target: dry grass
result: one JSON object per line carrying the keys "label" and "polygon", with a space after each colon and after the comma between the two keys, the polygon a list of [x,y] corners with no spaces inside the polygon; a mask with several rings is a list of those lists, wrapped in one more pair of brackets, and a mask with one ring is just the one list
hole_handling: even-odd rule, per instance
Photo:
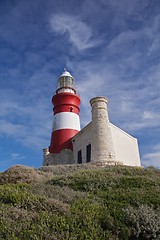
{"label": "dry grass", "polygon": [[[121,166],[104,166],[102,167],[91,164],[82,164],[78,165],[65,165],[42,167],[39,169],[18,165],[10,168],[5,172],[0,174],[0,239],[15,240],[36,239],[59,240],[77,240],[75,239],[102,240],[108,239],[117,240],[133,240],[131,239],[143,240],[147,239],[152,240],[160,239],[159,225],[160,223],[160,171],[153,168],[141,168]],[[147,233],[143,230],[148,229]],[[143,212],[143,218],[140,217]]]}
{"label": "dry grass", "polygon": [[3,173],[1,173],[0,178],[0,182],[1,184],[8,183],[33,183],[42,182],[51,178],[52,176],[52,174],[48,173],[38,170],[35,169],[27,166],[19,165],[15,165],[7,170]]}

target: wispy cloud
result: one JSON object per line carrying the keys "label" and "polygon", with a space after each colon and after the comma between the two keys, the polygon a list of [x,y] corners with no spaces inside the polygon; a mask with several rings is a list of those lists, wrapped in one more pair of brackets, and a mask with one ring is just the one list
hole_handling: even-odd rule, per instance
{"label": "wispy cloud", "polygon": [[[73,62],[68,61],[68,66],[72,69],[76,68],[77,76],[79,76],[79,81],[76,81],[78,91],[81,97],[82,101],[81,110],[86,113],[82,116],[84,122],[88,122],[91,118],[89,102],[90,98],[100,95],[108,96],[109,100],[109,110],[112,121],[117,124],[125,130],[133,133],[146,128],[159,127],[160,125],[160,113],[159,104],[160,100],[159,91],[159,81],[158,81],[160,74],[159,70],[159,66],[149,66],[148,69],[141,70],[142,75],[137,75],[128,71],[127,67],[120,70],[116,62],[114,66],[109,63],[102,64],[102,61],[90,64],[90,61],[82,61],[78,64]],[[141,65],[137,68],[141,67]]]}
{"label": "wispy cloud", "polygon": [[27,157],[18,153],[12,153],[11,156],[11,161],[20,160],[21,160],[25,158]]}
{"label": "wispy cloud", "polygon": [[[155,51],[158,51],[160,48],[160,44],[158,44],[160,41],[160,35],[159,31],[160,23],[160,15],[156,15],[148,24],[147,26],[144,22],[143,24],[140,28],[132,29],[127,28],[122,31],[118,32],[120,33],[112,39],[107,47],[109,51],[111,51],[112,54],[117,53],[115,54],[120,53],[122,57],[122,58],[127,55],[134,53],[135,55],[135,52],[143,54],[143,58],[144,56],[148,57],[152,55],[153,54],[157,55],[159,53]],[[147,59],[142,59],[145,60]]]}
{"label": "wispy cloud", "polygon": [[101,40],[99,39],[95,39],[93,36],[92,28],[78,17],[76,16],[64,14],[54,14],[50,21],[52,31],[58,34],[64,36],[62,35],[67,34],[69,42],[71,42],[79,51],[86,50],[86,49],[94,47],[101,43]]}
{"label": "wispy cloud", "polygon": [[[33,98],[32,94],[28,94],[30,101],[25,101],[25,98],[17,93],[13,93],[13,97],[10,89],[10,95],[6,94],[4,89],[3,91],[2,98],[0,98],[1,111],[0,116],[0,134],[10,137],[24,146],[27,146],[31,148],[35,148],[41,149],[47,145],[47,139],[49,139],[51,128],[52,123],[51,122],[51,118],[52,114],[48,114],[52,111],[49,108],[49,100],[43,98],[39,99]],[[7,89],[6,92],[7,94]],[[34,95],[34,90],[33,93]]]}
{"label": "wispy cloud", "polygon": [[142,163],[146,166],[154,166],[158,168],[160,168],[160,144],[157,144],[159,145],[154,145],[156,146],[152,147],[151,151],[147,153],[142,156]]}
{"label": "wispy cloud", "polygon": [[1,149],[4,150],[0,152],[1,154],[1,162],[0,166],[1,170],[2,171],[6,170],[9,166],[17,164],[21,164],[23,161],[27,161],[27,159],[24,153],[14,152],[10,152],[10,151],[9,147],[6,152],[4,149],[4,148]]}
{"label": "wispy cloud", "polygon": [[[160,53],[160,16],[158,11],[160,4],[158,0],[154,3],[149,0],[136,0],[132,1],[124,0],[104,0],[64,1],[62,6],[61,1],[51,1],[36,0],[34,1],[20,1],[11,5],[7,3],[1,3],[4,10],[0,17],[1,22],[0,35],[1,51],[0,82],[1,86],[0,91],[0,133],[2,137],[6,135],[6,150],[14,142],[16,146],[27,147],[31,152],[33,148],[38,150],[49,145],[52,122],[52,106],[50,99],[56,87],[58,76],[66,65],[75,78],[78,92],[81,97],[81,122],[84,127],[91,119],[89,100],[93,97],[100,95],[108,96],[109,102],[109,112],[111,122],[128,132],[136,136],[141,135],[143,140],[142,145],[149,146],[149,142],[156,138],[155,143],[159,140],[157,134],[160,127],[160,80],[160,67],[159,63]],[[148,151],[146,147],[145,154],[156,153],[160,150],[152,149]],[[19,151],[15,149],[13,153],[18,155]],[[3,158],[9,159],[11,155]]]}

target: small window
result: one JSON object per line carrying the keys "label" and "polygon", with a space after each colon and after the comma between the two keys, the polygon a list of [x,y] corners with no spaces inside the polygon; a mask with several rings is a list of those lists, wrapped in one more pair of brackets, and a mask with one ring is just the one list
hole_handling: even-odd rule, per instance
{"label": "small window", "polygon": [[82,162],[82,151],[80,149],[78,152],[78,164],[81,164]]}
{"label": "small window", "polygon": [[90,162],[91,160],[91,144],[90,144],[86,146],[86,162]]}
{"label": "small window", "polygon": [[73,107],[71,107],[70,110],[70,112],[73,112]]}

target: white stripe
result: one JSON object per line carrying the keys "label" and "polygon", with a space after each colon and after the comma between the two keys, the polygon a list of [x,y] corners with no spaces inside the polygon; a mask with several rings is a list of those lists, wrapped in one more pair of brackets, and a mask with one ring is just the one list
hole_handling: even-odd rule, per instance
{"label": "white stripe", "polygon": [[68,89],[63,88],[61,89],[60,89],[56,92],[59,93],[67,92],[71,93],[75,93],[74,90],[70,89],[66,88]]}
{"label": "white stripe", "polygon": [[54,119],[52,131],[63,129],[71,129],[78,130],[79,132],[80,128],[80,122],[79,115],[75,114],[77,113],[67,112],[60,112],[62,113],[58,113],[54,115]]}

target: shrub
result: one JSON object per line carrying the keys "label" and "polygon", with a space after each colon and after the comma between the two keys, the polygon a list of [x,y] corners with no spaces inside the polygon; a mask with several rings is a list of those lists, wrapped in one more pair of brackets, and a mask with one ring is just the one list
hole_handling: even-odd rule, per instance
{"label": "shrub", "polygon": [[[31,169],[13,168],[3,176],[3,180],[0,186],[0,239],[15,240],[26,240],[24,239],[40,240],[44,239],[51,240],[106,240],[132,240],[137,239],[141,240],[148,239],[160,239],[159,232],[159,215],[158,208],[160,201],[160,171],[153,169],[134,168],[121,166],[108,166],[103,168],[85,169],[78,165],[70,168],[70,166],[64,167],[58,166],[59,171],[56,175],[57,167],[50,168],[51,172],[42,173],[43,181],[28,182],[27,177],[31,172],[30,179],[34,179],[34,171]],[[39,171],[37,180],[42,175]],[[64,173],[61,176],[60,172]]]}
{"label": "shrub", "polygon": [[151,240],[155,239],[156,240],[160,239],[160,211],[158,210],[154,210],[153,208],[146,205],[141,205],[138,209],[134,209],[131,207],[130,207],[125,210],[127,215],[127,219],[126,219],[129,224],[131,232],[130,237],[130,239],[137,239],[144,240],[148,239]]}

